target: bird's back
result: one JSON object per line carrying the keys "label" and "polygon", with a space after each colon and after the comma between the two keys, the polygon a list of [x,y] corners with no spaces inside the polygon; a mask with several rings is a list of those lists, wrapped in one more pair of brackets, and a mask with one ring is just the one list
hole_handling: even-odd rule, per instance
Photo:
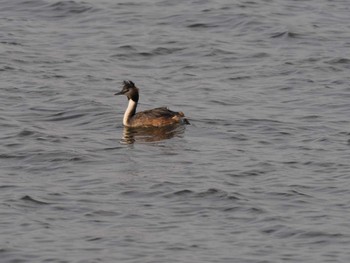
{"label": "bird's back", "polygon": [[182,123],[186,124],[189,124],[188,120],[187,120],[182,112],[178,112],[172,111],[165,107],[160,107],[153,109],[144,111],[136,113],[131,119],[131,126],[134,127],[157,127],[178,124]]}

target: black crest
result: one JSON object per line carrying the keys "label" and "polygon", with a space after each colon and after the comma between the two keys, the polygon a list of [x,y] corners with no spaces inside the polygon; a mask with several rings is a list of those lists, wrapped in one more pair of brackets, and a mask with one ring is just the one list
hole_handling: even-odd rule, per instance
{"label": "black crest", "polygon": [[134,82],[130,81],[131,80],[125,81],[126,80],[123,81],[124,87],[129,88],[134,88],[135,86]]}

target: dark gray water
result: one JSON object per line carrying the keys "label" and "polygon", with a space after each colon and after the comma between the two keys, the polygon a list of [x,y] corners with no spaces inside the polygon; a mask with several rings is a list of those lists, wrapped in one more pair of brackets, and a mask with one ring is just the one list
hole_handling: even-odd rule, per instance
{"label": "dark gray water", "polygon": [[[143,262],[250,262],[350,262],[350,16],[350,3],[346,1],[309,0],[213,1],[200,0],[188,1],[155,0],[131,1],[94,1],[0,0],[0,7],[0,198],[0,262]],[[190,118],[192,125],[169,131],[129,133],[122,128],[122,116],[127,104],[126,98],[112,96],[120,90],[123,79],[133,80],[141,91],[140,110],[160,106],[168,106],[173,110],[181,110]]]}

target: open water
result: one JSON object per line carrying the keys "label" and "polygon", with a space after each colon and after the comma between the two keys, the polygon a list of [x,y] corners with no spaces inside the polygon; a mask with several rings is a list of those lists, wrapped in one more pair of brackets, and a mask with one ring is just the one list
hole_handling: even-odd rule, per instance
{"label": "open water", "polygon": [[[84,1],[34,0],[0,0],[0,263],[40,262],[69,263],[126,262],[130,263],[183,262],[228,262],[350,262],[350,3],[346,0],[221,0],[119,0]],[[173,130],[131,132],[123,129],[122,116],[127,104],[126,98],[112,96],[121,89],[122,80],[133,80],[141,91],[140,110],[161,106],[184,112],[190,119],[192,125]]]}

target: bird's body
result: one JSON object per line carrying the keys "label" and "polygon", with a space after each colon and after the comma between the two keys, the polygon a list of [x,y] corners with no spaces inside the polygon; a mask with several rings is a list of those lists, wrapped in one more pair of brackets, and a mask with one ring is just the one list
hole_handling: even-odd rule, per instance
{"label": "bird's body", "polygon": [[165,107],[161,107],[136,113],[136,110],[139,98],[139,90],[132,81],[124,81],[124,85],[122,91],[114,95],[126,95],[129,101],[128,106],[124,114],[123,121],[123,125],[127,127],[162,127],[171,125],[182,124],[189,124],[188,120],[187,120],[182,112],[178,112],[172,111]]}

